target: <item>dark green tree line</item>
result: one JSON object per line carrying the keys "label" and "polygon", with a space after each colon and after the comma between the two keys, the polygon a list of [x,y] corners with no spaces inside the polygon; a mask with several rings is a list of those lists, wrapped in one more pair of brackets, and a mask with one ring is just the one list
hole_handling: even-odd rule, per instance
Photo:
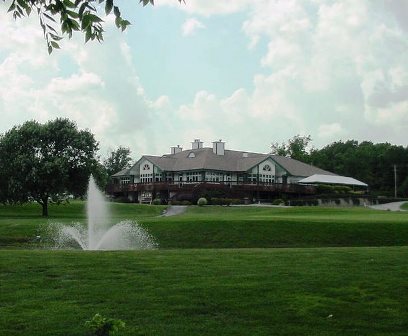
{"label": "dark green tree line", "polygon": [[356,178],[368,184],[370,188],[374,193],[383,194],[391,196],[394,194],[394,164],[397,170],[397,177],[398,195],[408,197],[408,147],[399,146],[388,143],[374,143],[367,141],[359,142],[355,140],[349,140],[344,142],[340,141],[330,144],[319,150],[314,148],[309,155],[309,162],[323,169],[328,170],[337,174]]}
{"label": "dark green tree line", "polygon": [[368,141],[359,142],[355,140],[340,141],[334,142],[320,149],[308,149],[312,140],[310,136],[306,136],[296,135],[285,143],[272,143],[271,148],[271,153],[278,155],[287,156],[313,165],[340,175],[352,177],[367,183],[374,194],[382,194],[388,196],[394,195],[394,165],[397,173],[397,194],[400,196],[408,197],[408,147],[399,146],[388,143],[375,143]]}

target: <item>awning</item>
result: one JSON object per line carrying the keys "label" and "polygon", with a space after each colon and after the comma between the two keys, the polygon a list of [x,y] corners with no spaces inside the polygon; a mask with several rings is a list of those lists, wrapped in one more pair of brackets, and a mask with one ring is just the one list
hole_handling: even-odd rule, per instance
{"label": "awning", "polygon": [[329,175],[315,174],[311,176],[310,176],[299,181],[298,182],[298,183],[307,184],[319,184],[317,183],[326,184],[336,184],[343,185],[362,186],[367,187],[369,186],[365,183],[350,177],[341,176],[337,175]]}

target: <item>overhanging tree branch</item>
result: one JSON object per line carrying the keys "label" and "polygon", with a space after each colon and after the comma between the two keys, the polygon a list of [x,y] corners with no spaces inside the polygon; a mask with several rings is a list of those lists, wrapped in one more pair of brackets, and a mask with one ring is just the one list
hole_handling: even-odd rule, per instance
{"label": "overhanging tree branch", "polygon": [[[39,19],[39,23],[43,31],[45,40],[47,44],[49,54],[55,49],[60,49],[59,42],[65,34],[71,39],[73,32],[80,32],[84,34],[85,42],[92,40],[103,41],[103,22],[100,12],[104,11],[106,15],[115,15],[115,25],[123,31],[132,23],[123,18],[119,7],[115,5],[115,0],[28,0],[3,0],[4,3],[9,3],[8,12],[12,13],[13,17],[17,19],[30,16],[34,10],[37,14]],[[154,5],[154,0],[138,0],[144,6],[149,5]],[[181,3],[185,0],[176,0]]]}

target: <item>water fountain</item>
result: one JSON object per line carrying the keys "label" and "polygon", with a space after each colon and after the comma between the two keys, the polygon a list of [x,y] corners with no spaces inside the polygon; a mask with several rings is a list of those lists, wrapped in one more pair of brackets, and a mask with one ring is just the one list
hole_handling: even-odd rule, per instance
{"label": "water fountain", "polygon": [[68,225],[59,223],[53,223],[48,229],[48,236],[52,236],[53,247],[58,248],[72,248],[79,247],[84,250],[123,250],[152,249],[158,247],[154,240],[148,232],[135,222],[130,220],[125,220],[111,226],[111,219],[106,201],[104,196],[98,188],[93,177],[91,175],[89,183],[87,195],[87,227],[80,223],[73,223]]}

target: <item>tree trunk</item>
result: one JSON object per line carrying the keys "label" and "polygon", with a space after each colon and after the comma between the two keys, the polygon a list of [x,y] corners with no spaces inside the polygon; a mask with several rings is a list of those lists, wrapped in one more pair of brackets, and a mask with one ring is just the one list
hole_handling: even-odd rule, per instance
{"label": "tree trunk", "polygon": [[48,217],[48,199],[44,199],[46,200],[43,200],[41,204],[42,206],[42,216],[44,217]]}

